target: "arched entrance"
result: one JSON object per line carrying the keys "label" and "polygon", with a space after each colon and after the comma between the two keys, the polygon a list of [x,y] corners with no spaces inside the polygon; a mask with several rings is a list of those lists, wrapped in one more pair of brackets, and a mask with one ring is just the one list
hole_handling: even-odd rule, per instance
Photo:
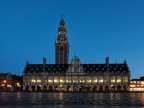
{"label": "arched entrance", "polygon": [[93,86],[92,91],[97,91],[97,86]]}
{"label": "arched entrance", "polygon": [[78,86],[73,86],[73,91],[78,91]]}
{"label": "arched entrance", "polygon": [[85,91],[85,88],[82,84],[79,89],[79,91]]}
{"label": "arched entrance", "polygon": [[105,91],[109,91],[109,86],[105,86]]}
{"label": "arched entrance", "polygon": [[86,91],[91,91],[91,86],[87,85],[89,86],[86,86]]}
{"label": "arched entrance", "polygon": [[59,91],[58,85],[57,84],[54,88],[54,91]]}
{"label": "arched entrance", "polygon": [[111,91],[115,91],[115,86],[111,86]]}
{"label": "arched entrance", "polygon": [[69,91],[71,91],[71,86],[68,85],[66,90]]}
{"label": "arched entrance", "polygon": [[99,86],[99,91],[103,91],[103,86]]}
{"label": "arched entrance", "polygon": [[47,91],[47,86],[43,86],[43,91]]}
{"label": "arched entrance", "polygon": [[49,91],[53,91],[53,88],[51,84],[49,87]]}
{"label": "arched entrance", "polygon": [[60,85],[60,91],[65,91],[65,87],[62,85]]}
{"label": "arched entrance", "polygon": [[25,90],[28,91],[30,91],[30,88],[27,84]]}
{"label": "arched entrance", "polygon": [[31,87],[32,92],[33,91],[35,91],[35,86],[33,84]]}
{"label": "arched entrance", "polygon": [[119,86],[121,85],[117,86],[117,91],[121,91],[121,86]]}
{"label": "arched entrance", "polygon": [[41,91],[41,86],[39,84],[37,87],[37,91]]}

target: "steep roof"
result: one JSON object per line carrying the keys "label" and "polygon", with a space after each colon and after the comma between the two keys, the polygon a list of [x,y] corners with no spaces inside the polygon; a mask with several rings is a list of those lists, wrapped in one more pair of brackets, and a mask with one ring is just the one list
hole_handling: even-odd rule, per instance
{"label": "steep roof", "polygon": [[[100,73],[102,74],[106,72],[110,72],[112,74],[122,74],[120,73],[126,74],[130,73],[129,69],[127,65],[128,64],[123,63],[125,64],[109,64],[109,66],[108,66],[105,64],[81,64],[83,67],[85,73],[89,73],[94,74]],[[43,64],[27,64],[27,65],[24,72],[22,73],[42,73],[44,72],[54,74],[65,74],[68,69],[68,67],[72,64],[46,64],[44,67]]]}

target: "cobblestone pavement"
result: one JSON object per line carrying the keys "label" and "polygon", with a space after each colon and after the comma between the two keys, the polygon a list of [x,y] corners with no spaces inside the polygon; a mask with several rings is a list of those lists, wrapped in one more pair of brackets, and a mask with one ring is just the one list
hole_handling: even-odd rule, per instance
{"label": "cobblestone pavement", "polygon": [[43,92],[1,92],[0,95],[0,107],[6,108],[9,106],[16,108],[15,106],[27,106],[27,108],[28,108],[31,106],[35,106],[35,108],[50,106],[53,107],[59,106],[61,108],[65,107],[72,108],[73,108],[73,105],[76,108],[86,108],[89,106],[94,107],[98,106],[98,108],[105,107],[109,107],[113,108],[118,107],[125,107],[129,106],[134,107],[144,107],[144,93],[61,93]]}

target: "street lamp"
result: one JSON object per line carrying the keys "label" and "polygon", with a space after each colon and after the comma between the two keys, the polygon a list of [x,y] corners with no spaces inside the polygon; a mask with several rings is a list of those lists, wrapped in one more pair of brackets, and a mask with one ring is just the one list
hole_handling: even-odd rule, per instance
{"label": "street lamp", "polygon": [[18,88],[19,91],[21,86],[20,84],[21,83],[17,82],[16,85]]}

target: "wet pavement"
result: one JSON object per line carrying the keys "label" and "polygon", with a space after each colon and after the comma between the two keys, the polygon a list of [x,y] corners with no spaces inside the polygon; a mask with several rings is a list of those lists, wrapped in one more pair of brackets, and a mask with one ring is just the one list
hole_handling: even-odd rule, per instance
{"label": "wet pavement", "polygon": [[144,107],[144,93],[60,93],[54,92],[56,93],[50,92],[0,92],[0,108],[10,108],[8,107],[15,108],[17,107],[26,108],[24,107],[29,108],[35,107],[33,108],[49,107],[56,108],[54,107],[65,108],[85,108],[89,107],[96,108],[103,108],[108,107],[113,108],[118,107],[135,107]]}

